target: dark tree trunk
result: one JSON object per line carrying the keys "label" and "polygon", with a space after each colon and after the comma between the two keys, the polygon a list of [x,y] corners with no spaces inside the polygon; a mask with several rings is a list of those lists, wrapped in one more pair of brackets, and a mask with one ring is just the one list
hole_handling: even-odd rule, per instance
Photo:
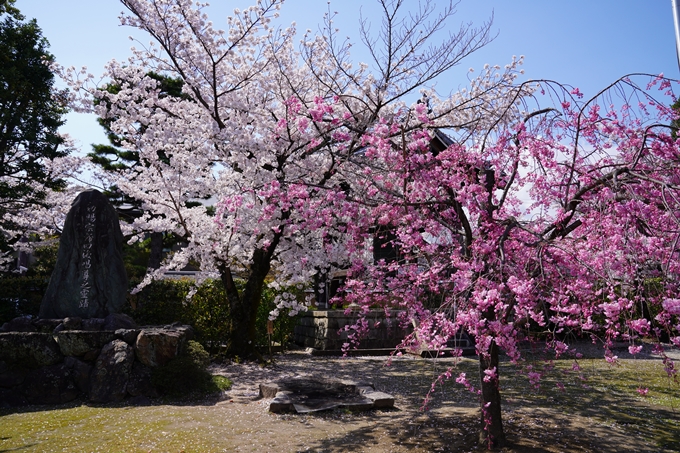
{"label": "dark tree trunk", "polygon": [[[479,359],[479,366],[481,390],[481,419],[480,442],[486,445],[491,449],[501,448],[506,444],[506,440],[503,428],[501,409],[501,400],[499,386],[499,378],[500,374],[499,365],[499,350],[495,341],[492,341],[486,354],[480,354]],[[487,322],[491,322],[495,320],[495,312],[492,306],[483,313],[483,317]],[[493,370],[495,367],[495,377],[487,380],[483,379],[487,376],[485,370]]]}
{"label": "dark tree trunk", "polygon": [[284,211],[281,216],[281,224],[279,230],[273,236],[267,248],[258,248],[253,251],[248,272],[248,276],[243,290],[239,291],[235,284],[229,263],[223,260],[217,259],[218,268],[222,282],[224,286],[229,306],[229,312],[230,322],[226,353],[231,356],[237,356],[245,358],[255,357],[262,361],[265,361],[256,348],[256,321],[258,309],[260,305],[266,277],[271,269],[271,264],[276,250],[284,232],[285,224],[290,215],[290,211]]}
{"label": "dark tree trunk", "polygon": [[158,269],[161,265],[163,250],[163,232],[152,232],[150,236],[150,252],[148,261],[147,268],[152,269]]}
{"label": "dark tree trunk", "polygon": [[[504,446],[506,442],[503,426],[501,412],[501,401],[499,387],[499,352],[496,343],[492,341],[487,357],[480,355],[479,361],[480,367],[481,397],[481,418],[482,428],[480,431],[480,441],[491,448],[500,448]],[[491,370],[496,368],[496,378],[485,381],[485,370]]]}
{"label": "dark tree trunk", "polygon": [[[230,267],[223,261],[219,263],[221,278],[224,285],[230,309],[230,322],[229,337],[226,351],[228,355],[243,357],[256,357],[263,360],[256,348],[256,319],[264,287],[265,280],[271,268],[271,263],[277,246],[282,236],[283,226],[280,231],[274,235],[270,244],[266,249],[255,249],[252,256],[248,277],[244,288],[240,295],[234,282]],[[285,221],[286,216],[282,216]]]}
{"label": "dark tree trunk", "polygon": [[230,320],[231,324],[229,341],[227,351],[228,355],[236,355],[243,357],[259,356],[255,349],[256,331],[256,318],[263,291],[265,279],[270,269],[271,257],[265,250],[256,249],[253,254],[249,276],[240,297],[228,297],[230,305]]}

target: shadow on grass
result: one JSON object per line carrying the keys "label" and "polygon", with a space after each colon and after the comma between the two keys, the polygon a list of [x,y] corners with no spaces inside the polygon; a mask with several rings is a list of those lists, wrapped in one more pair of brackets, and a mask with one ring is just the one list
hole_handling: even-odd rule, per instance
{"label": "shadow on grass", "polygon": [[[356,451],[369,452],[392,451],[435,452],[482,452],[487,450],[485,445],[480,445],[478,440],[479,426],[479,414],[477,410],[452,412],[446,415],[436,414],[404,414],[400,416],[394,413],[378,412],[369,415],[357,414],[356,417],[363,417],[367,423],[359,427],[350,429],[341,435],[304,444],[304,451],[327,452],[338,452]],[[619,452],[623,451],[652,452],[660,451],[655,448],[637,448],[635,443],[627,442],[619,442],[618,436],[603,439],[598,434],[590,432],[585,436],[583,427],[577,423],[571,424],[562,420],[555,424],[555,412],[538,410],[530,415],[514,412],[506,414],[504,424],[508,442],[501,452],[544,453],[575,452]]]}
{"label": "shadow on grass", "polygon": [[126,399],[120,402],[100,403],[95,403],[88,400],[83,397],[79,397],[71,401],[57,404],[36,404],[6,407],[0,407],[0,417],[13,414],[21,414],[52,411],[66,410],[81,406],[93,408],[128,408],[158,406],[214,406],[225,399],[221,394],[216,393],[208,395],[190,395],[183,397],[174,397],[140,398],[134,397]]}
{"label": "shadow on grass", "polygon": [[[680,415],[677,404],[680,400],[679,385],[669,383],[658,360],[621,360],[618,366],[613,367],[599,359],[580,360],[581,370],[572,370],[574,360],[559,360],[551,363],[552,369],[543,373],[539,389],[527,391],[528,383],[526,378],[519,373],[503,370],[504,379],[502,392],[508,407],[524,414],[531,414],[537,429],[541,429],[541,424],[552,423],[575,427],[577,435],[588,437],[605,451],[680,451]],[[643,396],[637,391],[644,384],[648,396]]]}
{"label": "shadow on grass", "polygon": [[[504,423],[508,446],[501,451],[540,453],[569,451],[598,452],[635,451],[639,452],[680,451],[680,418],[673,406],[654,404],[654,400],[641,397],[636,390],[640,382],[647,382],[657,399],[680,398],[678,388],[655,381],[655,377],[663,376],[663,370],[658,368],[659,360],[622,361],[622,367],[612,368],[603,360],[583,360],[586,373],[566,373],[572,365],[572,360],[553,361],[554,369],[542,377],[541,390],[531,391],[526,377],[508,364],[503,365],[501,373],[504,401]],[[396,449],[414,451],[485,451],[477,442],[479,426],[478,402],[475,396],[449,381],[436,388],[429,412],[414,415],[374,414],[369,425],[348,431],[340,438],[327,439],[308,446],[311,451],[370,451],[371,445],[383,445],[386,441]],[[383,370],[385,391],[397,394],[412,404],[418,405],[430,387],[433,378],[444,370],[451,361],[428,361],[397,363]],[[477,361],[469,360],[457,365],[453,376],[462,371],[468,373],[472,383],[477,375]],[[376,386],[384,385],[378,376]],[[402,384],[408,384],[408,391],[403,390]]]}
{"label": "shadow on grass", "polygon": [[461,452],[476,448],[477,436],[478,418],[472,414],[461,413],[460,416],[443,418],[421,414],[417,415],[407,414],[398,414],[394,411],[378,411],[368,414],[357,414],[357,417],[363,417],[367,423],[357,428],[347,431],[342,435],[305,444],[307,451],[329,452],[368,451],[396,451]]}
{"label": "shadow on grass", "polygon": [[18,452],[25,451],[34,447],[38,445],[36,444],[29,444],[25,446],[8,449],[0,449],[0,453]]}

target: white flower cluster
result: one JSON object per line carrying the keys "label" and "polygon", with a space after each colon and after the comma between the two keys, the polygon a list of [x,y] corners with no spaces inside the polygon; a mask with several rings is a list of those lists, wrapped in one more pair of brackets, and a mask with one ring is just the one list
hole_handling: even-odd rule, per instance
{"label": "white flower cluster", "polygon": [[306,298],[304,302],[299,302],[296,296],[289,292],[284,292],[278,295],[277,295],[274,301],[276,308],[269,313],[269,320],[275,320],[283,310],[287,310],[289,316],[295,316],[301,311],[306,311],[311,301],[309,296]]}

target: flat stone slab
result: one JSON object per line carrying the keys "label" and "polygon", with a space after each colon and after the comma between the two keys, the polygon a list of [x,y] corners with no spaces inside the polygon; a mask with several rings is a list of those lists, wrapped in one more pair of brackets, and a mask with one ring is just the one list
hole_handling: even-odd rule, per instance
{"label": "flat stone slab", "polygon": [[272,398],[269,410],[274,413],[291,412],[302,414],[331,410],[341,408],[353,411],[365,411],[378,408],[383,409],[394,407],[394,397],[386,393],[375,391],[372,384],[347,381],[322,380],[303,377],[298,377],[274,382],[260,384],[260,398]]}

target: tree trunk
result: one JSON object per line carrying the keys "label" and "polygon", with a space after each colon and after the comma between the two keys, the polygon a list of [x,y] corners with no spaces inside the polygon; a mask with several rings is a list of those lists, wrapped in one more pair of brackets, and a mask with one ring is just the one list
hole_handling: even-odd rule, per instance
{"label": "tree trunk", "polygon": [[270,270],[271,264],[271,255],[267,250],[257,249],[253,252],[249,276],[241,295],[239,295],[228,267],[221,267],[221,278],[225,288],[230,309],[230,329],[227,350],[228,355],[246,358],[255,356],[260,357],[255,347],[256,335],[256,318],[263,291],[265,279]]}
{"label": "tree trunk", "polygon": [[[228,355],[247,358],[254,357],[264,360],[256,348],[256,322],[257,314],[261,301],[265,280],[271,268],[271,263],[276,249],[283,235],[284,228],[282,224],[279,231],[274,234],[267,248],[256,248],[253,252],[250,265],[249,275],[241,295],[234,283],[231,271],[227,263],[223,261],[217,263],[225,289],[230,309],[230,322],[229,337],[226,351]],[[284,212],[281,217],[282,221],[288,220],[290,212]]]}
{"label": "tree trunk", "polygon": [[[503,428],[501,413],[501,401],[499,387],[499,352],[496,343],[492,342],[488,352],[488,356],[479,355],[481,394],[481,419],[480,442],[488,445],[489,449],[501,448],[505,445],[506,440]],[[487,376],[484,371],[495,369],[495,378],[485,381],[483,377]]]}
{"label": "tree trunk", "polygon": [[[480,443],[487,445],[489,449],[501,448],[505,445],[506,440],[503,428],[501,408],[501,400],[499,386],[499,379],[500,375],[499,364],[499,349],[495,340],[491,340],[487,354],[479,354],[479,364],[481,395],[481,418]],[[495,320],[496,316],[494,307],[490,307],[481,314],[487,322],[491,322]],[[496,371],[488,375],[484,372],[494,370]]]}
{"label": "tree trunk", "polygon": [[147,268],[152,269],[158,269],[161,265],[163,250],[163,232],[152,232],[150,235],[150,252],[147,265]]}

